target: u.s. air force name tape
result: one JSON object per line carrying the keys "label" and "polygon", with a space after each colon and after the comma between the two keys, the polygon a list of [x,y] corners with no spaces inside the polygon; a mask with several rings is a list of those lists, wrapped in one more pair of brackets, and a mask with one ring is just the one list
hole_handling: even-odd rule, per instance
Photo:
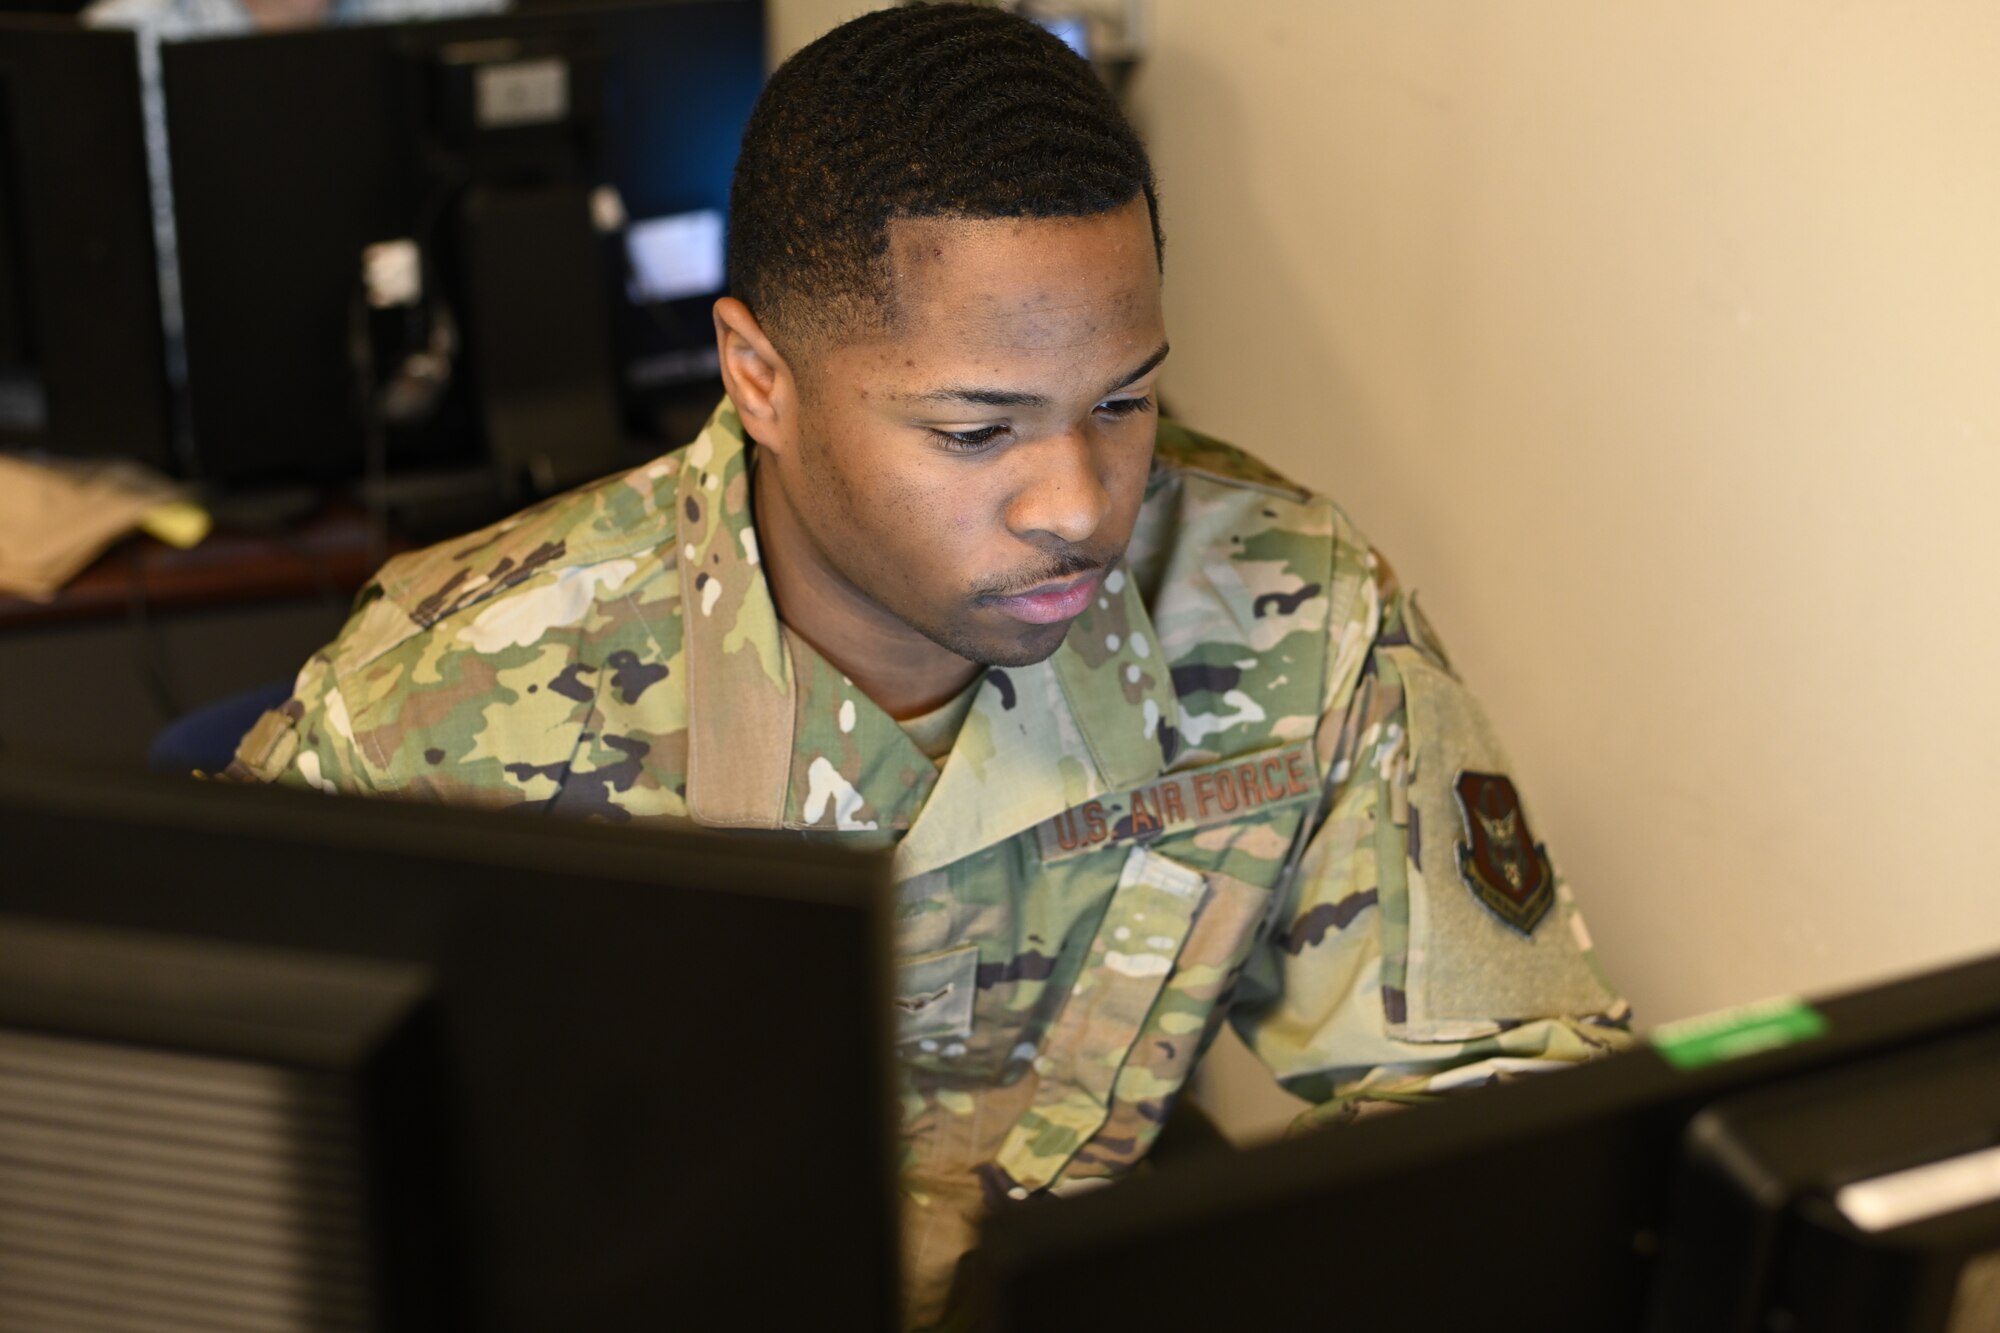
{"label": "u.s. air force name tape", "polygon": [[1140,787],[1099,797],[1061,812],[1036,827],[1042,862],[1052,862],[1122,844],[1145,841],[1190,829],[1226,822],[1269,809],[1314,799],[1321,783],[1311,741],[1299,741],[1283,747],[1228,759],[1200,769],[1164,775]]}

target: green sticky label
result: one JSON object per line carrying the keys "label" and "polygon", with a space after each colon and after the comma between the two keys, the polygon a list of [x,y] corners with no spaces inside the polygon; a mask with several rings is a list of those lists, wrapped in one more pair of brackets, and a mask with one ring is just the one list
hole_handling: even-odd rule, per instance
{"label": "green sticky label", "polygon": [[1793,997],[1778,997],[1735,1008],[1663,1024],[1651,1033],[1651,1043],[1669,1063],[1679,1070],[1689,1070],[1774,1049],[1819,1036],[1829,1028],[1826,1019],[1816,1010]]}

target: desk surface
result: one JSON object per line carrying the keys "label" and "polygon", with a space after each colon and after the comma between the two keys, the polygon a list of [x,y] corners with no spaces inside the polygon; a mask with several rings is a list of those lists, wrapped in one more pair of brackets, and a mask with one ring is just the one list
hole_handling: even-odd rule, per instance
{"label": "desk surface", "polygon": [[47,603],[0,595],[0,635],[55,624],[112,619],[129,615],[136,606],[151,614],[312,597],[347,596],[361,587],[385,557],[408,543],[380,542],[365,512],[350,502],[332,500],[305,522],[281,531],[217,530],[192,550],[175,549],[145,535],[130,536],[109,550]]}

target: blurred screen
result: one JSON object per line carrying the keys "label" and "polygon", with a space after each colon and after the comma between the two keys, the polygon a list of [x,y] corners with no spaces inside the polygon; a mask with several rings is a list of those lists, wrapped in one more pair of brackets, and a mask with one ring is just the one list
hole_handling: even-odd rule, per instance
{"label": "blurred screen", "polygon": [[629,295],[634,302],[652,303],[719,294],[725,287],[725,217],[719,209],[704,209],[633,222],[627,229],[626,238],[630,272]]}

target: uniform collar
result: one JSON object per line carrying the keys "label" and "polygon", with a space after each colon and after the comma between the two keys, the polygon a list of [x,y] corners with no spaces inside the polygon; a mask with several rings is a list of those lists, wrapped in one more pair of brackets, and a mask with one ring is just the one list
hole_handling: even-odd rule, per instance
{"label": "uniform collar", "polygon": [[895,722],[780,622],[761,566],[752,513],[748,443],[735,408],[725,399],[695,442],[682,452],[676,497],[688,715],[688,808],[698,823],[720,827],[805,828],[903,835],[894,860],[899,880],[932,870],[1006,839],[1080,802],[1147,782],[1165,769],[1178,719],[1175,691],[1139,588],[1120,565],[1108,572],[1097,597],[1050,659],[1030,667],[989,669],[941,772],[917,750]]}
{"label": "uniform collar", "polygon": [[742,423],[733,405],[725,398],[695,441],[681,452],[675,516],[688,715],[687,801],[690,813],[701,825],[773,829],[782,825],[792,750],[794,681],[790,655],[762,569],[751,512],[749,463]]}
{"label": "uniform collar", "polygon": [[926,873],[1015,835],[1075,805],[1105,794],[1143,784],[1162,773],[1173,747],[1179,711],[1169,672],[1136,583],[1118,564],[1107,574],[1096,603],[1074,622],[1061,647],[1048,660],[1027,668],[989,668],[929,802],[896,851],[894,867],[898,880]]}

